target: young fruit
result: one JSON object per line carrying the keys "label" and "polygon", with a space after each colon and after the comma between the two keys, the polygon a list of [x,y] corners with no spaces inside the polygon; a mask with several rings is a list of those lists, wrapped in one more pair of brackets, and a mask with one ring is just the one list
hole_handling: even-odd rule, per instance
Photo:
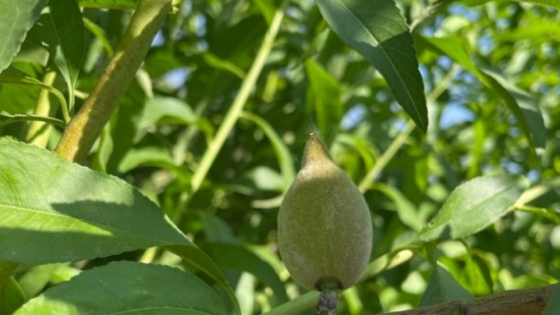
{"label": "young fruit", "polygon": [[[295,282],[310,290],[328,291],[330,296],[337,290],[343,290],[353,285],[359,278],[369,260],[372,246],[372,230],[371,219],[368,207],[361,193],[353,182],[331,159],[323,143],[317,136],[312,134],[307,142],[302,159],[302,167],[283,200],[278,217],[278,243],[281,256],[287,268]],[[328,299],[326,294],[320,298]],[[336,293],[334,297],[336,307]]]}

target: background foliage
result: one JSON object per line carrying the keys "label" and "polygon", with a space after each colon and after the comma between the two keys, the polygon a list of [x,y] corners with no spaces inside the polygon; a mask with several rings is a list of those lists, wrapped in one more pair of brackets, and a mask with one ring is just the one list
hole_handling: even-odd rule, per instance
{"label": "background foliage", "polygon": [[[112,271],[126,275],[133,270],[170,279],[168,290],[192,283],[186,294],[208,290],[207,285],[189,274],[179,276],[167,267],[130,265],[114,262],[124,260],[170,265],[196,272],[185,260],[207,272],[195,274],[211,285],[225,283],[211,261],[191,245],[195,244],[221,269],[234,291],[243,314],[282,313],[278,306],[301,295],[305,310],[314,297],[292,283],[276,248],[276,218],[282,196],[294,178],[307,133],[318,130],[329,145],[332,157],[363,190],[373,217],[375,247],[364,280],[341,295],[340,315],[386,312],[503,291],[556,283],[560,275],[560,182],[557,174],[560,170],[560,30],[558,6],[554,1],[459,1],[455,2],[397,1],[397,5],[413,29],[412,37],[427,100],[414,96],[408,106],[398,99],[411,88],[395,89],[377,58],[353,46],[337,26],[324,8],[345,1],[187,0],[179,2],[156,36],[142,66],[87,159],[88,167],[123,179],[150,198],[182,232],[161,216],[156,207],[119,180],[73,165],[37,149],[2,140],[1,163],[0,259],[20,263],[12,278],[10,263],[0,263],[0,314],[10,314],[29,299],[41,295],[16,313],[26,314],[51,297],[77,303],[68,295]],[[54,150],[66,122],[80,108],[109,61],[131,17],[135,1],[84,1],[49,2],[50,12],[42,11],[45,1],[24,1],[16,6],[38,21],[8,33],[3,22],[1,35],[21,36],[23,43],[0,51],[0,135]],[[240,93],[265,37],[278,20],[279,30],[252,91],[213,161],[204,160]],[[128,224],[124,218],[108,219],[105,208],[115,211],[145,211],[151,216],[143,223]],[[80,256],[61,256],[72,239],[90,244]],[[410,56],[384,44],[392,53],[385,62],[407,63]],[[410,113],[427,106],[429,125],[424,133],[421,117]],[[51,88],[50,107],[38,106],[46,96],[39,86]],[[40,216],[13,209],[14,204],[40,210]],[[32,231],[45,232],[45,243],[38,247],[28,246],[40,236]],[[226,306],[219,301],[215,304],[208,314],[222,314]],[[142,285],[153,289],[157,282],[148,277]],[[16,8],[12,1],[0,0],[0,7]],[[112,269],[94,269],[98,276],[81,271],[101,266]],[[66,214],[59,221],[48,219],[54,213]],[[392,8],[392,1],[372,1]],[[27,223],[41,218],[35,230]],[[14,18],[7,9],[0,19]],[[82,272],[79,279],[57,286]],[[65,202],[85,210],[74,212]],[[450,228],[449,234],[438,230],[439,226]],[[166,246],[167,251],[145,246]],[[46,162],[38,166],[34,155]],[[96,191],[88,183],[99,183]],[[34,197],[43,190],[45,198]],[[199,170],[208,165],[207,175]],[[370,32],[381,32],[373,25]]]}

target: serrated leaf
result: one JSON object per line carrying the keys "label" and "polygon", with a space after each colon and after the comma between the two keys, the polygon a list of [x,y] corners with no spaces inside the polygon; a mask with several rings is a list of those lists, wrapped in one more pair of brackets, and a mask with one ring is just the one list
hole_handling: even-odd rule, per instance
{"label": "serrated leaf", "polygon": [[522,194],[524,186],[520,182],[519,177],[510,175],[502,175],[498,176],[493,176],[479,177],[469,181],[459,186],[452,192],[428,227],[421,231],[417,238],[422,241],[430,241],[435,239],[460,238],[473,234],[483,229],[510,211],[511,207]]}
{"label": "serrated leaf", "polygon": [[456,300],[469,299],[473,297],[470,293],[458,284],[450,273],[443,267],[438,264],[436,264],[433,269],[428,284],[428,286],[419,305],[422,306],[433,305]]}
{"label": "serrated leaf", "polygon": [[322,14],[329,25],[347,45],[356,50],[372,64],[383,76],[397,101],[425,133],[428,125],[427,109],[422,78],[420,74],[412,37],[404,18],[393,0],[316,0]]}
{"label": "serrated leaf", "polygon": [[0,46],[0,73],[9,66],[16,54],[19,52],[21,45],[25,39],[27,33],[32,27],[41,14],[42,11],[49,1],[45,0],[21,0],[17,1],[9,0],[0,0],[0,32],[3,36]]}
{"label": "serrated leaf", "polygon": [[81,12],[77,3],[75,0],[49,0],[49,12],[42,14],[39,20],[29,33],[29,40],[45,48],[50,54],[50,58],[54,63],[64,78],[66,82],[70,96],[70,109],[73,105],[74,88],[85,56],[85,31]]}
{"label": "serrated leaf", "polygon": [[129,313],[140,314],[185,314],[200,315],[204,314],[221,315],[227,314],[226,307],[217,294],[206,284],[195,276],[168,266],[142,264],[133,262],[118,262],[86,271],[68,281],[48,290],[36,298],[31,300],[14,314],[19,315],[57,315],[61,314],[70,315],[100,315]]}
{"label": "serrated leaf", "polygon": [[49,151],[16,142],[1,140],[0,148],[0,258],[16,262],[35,263],[43,264],[47,263],[73,261],[95,258],[153,246],[177,244],[189,246],[193,245],[164,215],[155,205],[131,186],[121,180],[66,161]]}

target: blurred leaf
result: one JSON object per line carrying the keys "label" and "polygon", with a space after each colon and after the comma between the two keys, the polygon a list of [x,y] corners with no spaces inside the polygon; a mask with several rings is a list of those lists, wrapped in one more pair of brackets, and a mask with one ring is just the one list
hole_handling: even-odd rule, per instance
{"label": "blurred leaf", "polygon": [[240,243],[235,237],[230,227],[227,222],[215,215],[210,214],[203,212],[200,215],[206,237],[210,242],[217,243],[229,243],[236,244]]}
{"label": "blurred leaf", "polygon": [[395,203],[395,207],[401,221],[406,225],[416,231],[420,231],[423,227],[424,223],[421,217],[419,216],[418,211],[414,205],[397,189],[391,186],[381,183],[375,183],[373,188],[383,193],[388,197]]}
{"label": "blurred leaf", "polygon": [[554,290],[553,290],[551,295],[546,306],[541,315],[557,315],[558,311],[560,308],[560,282],[558,282],[555,286]]}
{"label": "blurred leaf", "polygon": [[135,9],[137,5],[140,0],[77,0],[79,5],[83,7],[95,8],[100,9],[111,9],[128,10]]}
{"label": "blurred leaf", "polygon": [[484,296],[489,295],[493,293],[493,284],[489,269],[485,261],[479,256],[475,254],[472,254],[467,257],[466,269],[469,280],[471,292],[478,296]]}
{"label": "blurred leaf", "polygon": [[102,44],[104,48],[109,56],[113,56],[114,52],[113,48],[110,42],[104,29],[90,20],[84,17],[83,19],[84,27],[90,31]]}
{"label": "blurred leaf", "polygon": [[248,112],[242,112],[241,117],[252,121],[263,131],[270,141],[274,149],[284,180],[285,189],[291,185],[295,176],[295,171],[293,163],[293,157],[283,140],[273,128],[271,124],[259,116]]}
{"label": "blurred leaf", "polygon": [[208,65],[216,68],[222,70],[228,71],[232,73],[241,79],[244,79],[245,75],[246,75],[244,71],[240,68],[234,64],[226,60],[220,58],[213,54],[209,53],[206,53],[202,55],[202,56],[204,60]]}
{"label": "blurred leaf", "polygon": [[449,272],[443,267],[436,263],[432,271],[428,284],[428,286],[424,294],[420,303],[420,306],[427,306],[456,300],[469,299],[474,298],[471,294],[458,284]]}
{"label": "blurred leaf", "polygon": [[20,315],[30,315],[37,314],[46,315],[51,314],[55,315],[64,314],[70,315],[131,313],[160,314],[166,313],[227,315],[226,307],[217,294],[206,284],[195,276],[167,266],[157,265],[148,265],[131,262],[114,262],[109,265],[86,271],[67,282],[48,290],[36,298],[27,303],[15,314]]}
{"label": "blurred leaf", "polygon": [[[518,2],[525,3],[530,3],[542,6],[553,8],[559,10],[560,10],[560,2],[557,0],[517,0]],[[486,0],[463,0],[461,2],[467,5],[472,6],[480,5],[488,3],[488,1]],[[513,0],[494,0],[497,2],[510,2]]]}
{"label": "blurred leaf", "polygon": [[133,149],[129,150],[119,165],[118,172],[124,173],[141,166],[152,166],[161,167],[164,165],[169,166],[165,168],[175,169],[175,163],[171,154],[167,149],[160,147],[144,147],[139,149]]}
{"label": "blurred leaf", "polygon": [[424,241],[428,241],[436,239],[457,238],[461,238],[475,233],[483,229],[510,211],[512,206],[521,195],[523,191],[524,185],[520,184],[520,178],[512,175],[503,175],[499,176],[494,176],[478,177],[459,186],[452,192],[432,221],[420,233],[417,237],[418,240]]}
{"label": "blurred leaf", "polygon": [[341,90],[339,85],[335,78],[330,75],[328,71],[312,59],[308,59],[305,64],[306,72],[310,87],[308,91],[307,101],[309,102],[308,106],[313,109],[316,116],[316,121],[322,137],[328,144],[333,140],[341,121],[343,113],[343,106],[341,102]]}
{"label": "blurred leaf", "polygon": [[[531,97],[508,84],[508,88],[504,87],[500,82],[506,82],[505,78],[499,81],[492,75],[479,69],[472,61],[468,54],[464,43],[460,40],[456,38],[433,38],[418,37],[422,44],[427,44],[430,48],[448,56],[474,75],[488,88],[500,97],[512,112],[525,135],[531,144],[531,150],[534,156],[536,156],[535,147],[543,147],[545,138],[545,129],[543,120],[536,103]],[[520,105],[517,100],[522,102]],[[514,92],[513,96],[510,92]]]}
{"label": "blurred leaf", "polygon": [[370,62],[383,76],[397,101],[425,133],[428,125],[427,109],[422,78],[418,69],[418,64],[411,34],[403,16],[393,0],[317,0],[316,2],[329,25],[347,45],[356,50]]}
{"label": "blurred leaf", "polygon": [[4,315],[8,315],[12,314],[24,304],[28,299],[16,280],[12,277],[10,277],[7,282],[4,286],[0,287],[0,314]]}
{"label": "blurred leaf", "polygon": [[0,74],[9,66],[13,59],[19,51],[28,31],[31,29],[35,22],[40,17],[42,9],[46,7],[48,0],[22,0],[18,1],[8,0],[0,0],[0,6],[3,10],[0,10],[0,34],[4,35],[2,42],[2,47],[0,50]]}
{"label": "blurred leaf", "polygon": [[233,244],[217,243],[211,243],[200,246],[218,265],[224,269],[230,269],[240,271],[246,271],[252,274],[264,284],[271,288],[279,304],[289,301],[284,288],[284,285],[272,267],[249,250],[242,246]]}
{"label": "blurred leaf", "polygon": [[281,175],[272,169],[268,167],[260,166],[262,167],[256,167],[250,170],[246,173],[246,177],[253,182],[255,186],[258,190],[267,191],[278,191],[282,192],[286,187],[285,182]]}
{"label": "blurred leaf", "polygon": [[157,123],[166,117],[166,123],[191,124],[195,123],[198,118],[191,108],[187,104],[176,98],[157,96],[155,96],[146,102],[141,118],[138,124],[140,129],[144,129]]}

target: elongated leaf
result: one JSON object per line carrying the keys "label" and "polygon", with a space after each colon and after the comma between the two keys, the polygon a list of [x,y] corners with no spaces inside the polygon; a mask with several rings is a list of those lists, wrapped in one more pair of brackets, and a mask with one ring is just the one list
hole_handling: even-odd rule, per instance
{"label": "elongated leaf", "polygon": [[216,243],[213,243],[202,246],[202,248],[218,265],[224,269],[231,269],[241,271],[246,271],[252,274],[266,285],[271,288],[278,302],[283,303],[289,300],[288,299],[282,282],[272,267],[249,250],[242,246],[234,244]]}
{"label": "elongated leaf", "polygon": [[61,315],[96,315],[133,313],[138,314],[185,314],[200,315],[204,314],[221,315],[227,314],[225,306],[216,293],[206,284],[195,276],[167,266],[155,265],[148,265],[130,262],[118,262],[84,272],[68,281],[46,291],[38,297],[31,300],[14,314],[19,315]]}
{"label": "elongated leaf", "polygon": [[241,315],[240,307],[234,292],[218,267],[204,252],[193,246],[181,246],[174,245],[170,246],[164,246],[165,249],[179,256],[193,266],[204,272],[220,285],[228,295],[230,303],[229,308],[232,309],[232,313],[236,315]]}
{"label": "elongated leaf", "polygon": [[6,261],[0,260],[0,289],[7,282],[10,277],[17,266],[17,263]]}
{"label": "elongated leaf", "polygon": [[140,0],[78,0],[79,5],[85,7],[101,9],[111,9],[130,10],[135,9],[137,5]]}
{"label": "elongated leaf", "polygon": [[36,86],[47,90],[55,95],[63,107],[67,107],[66,101],[63,94],[60,91],[53,87],[45,84],[38,80],[29,76],[25,73],[13,67],[9,67],[0,74],[0,84],[7,84],[5,83],[14,84],[18,84]]}
{"label": "elongated leaf", "polygon": [[246,112],[242,112],[241,117],[250,120],[256,124],[264,133],[269,139],[276,154],[285,184],[285,188],[289,187],[293,181],[296,173],[293,164],[293,158],[290,152],[285,143],[275,130],[273,128],[271,124],[266,121],[261,117],[252,113]]}
{"label": "elongated leaf", "polygon": [[35,22],[39,17],[42,11],[47,4],[48,0],[21,0],[17,1],[9,0],[0,0],[0,32],[3,36],[0,45],[0,73],[9,66],[15,56],[18,52],[26,36],[27,32],[31,29]]}
{"label": "elongated leaf", "polygon": [[436,51],[447,55],[460,65],[466,70],[470,72],[488,88],[500,97],[515,117],[523,132],[531,144],[531,150],[535,158],[536,154],[535,147],[543,147],[545,140],[545,131],[544,122],[535,100],[531,98],[528,94],[507,84],[507,89],[502,83],[508,81],[496,75],[491,75],[479,69],[472,61],[468,54],[464,44],[459,39],[453,38],[426,38],[418,37],[421,42]]}
{"label": "elongated leaf", "polygon": [[75,0],[49,0],[49,6],[50,12],[43,14],[36,25],[29,33],[29,40],[43,47],[49,51],[50,57],[64,78],[67,84],[70,96],[70,108],[73,104],[73,92],[80,69],[85,56],[85,42],[84,35],[85,31],[81,12],[77,3]]}
{"label": "elongated leaf", "polygon": [[428,120],[426,103],[422,78],[418,69],[418,64],[411,34],[402,15],[393,0],[316,0],[322,14],[329,25],[345,43],[357,51],[369,61],[383,76],[397,101],[423,131],[427,130]]}
{"label": "elongated leaf", "polygon": [[332,141],[339,125],[342,119],[343,111],[343,106],[341,100],[341,90],[339,85],[335,78],[330,75],[328,71],[312,59],[307,59],[305,66],[310,88],[308,90],[307,100],[309,104],[316,116],[316,122],[323,138],[329,142]]}
{"label": "elongated leaf", "polygon": [[21,287],[19,285],[17,281],[12,277],[10,277],[4,286],[0,287],[0,314],[7,315],[12,314],[18,309],[26,302],[27,298]]}
{"label": "elongated leaf", "polygon": [[[560,1],[556,0],[520,0],[517,2],[529,3],[552,8],[559,10],[560,10]],[[489,2],[486,0],[464,0],[466,1],[461,1],[465,4],[471,6],[481,5]],[[512,0],[494,0],[497,2],[503,2],[507,1],[509,2]]]}
{"label": "elongated leaf", "polygon": [[427,288],[420,303],[420,306],[424,306],[437,304],[455,300],[468,299],[472,298],[472,295],[457,283],[451,274],[443,267],[437,264],[433,268]]}
{"label": "elongated leaf", "polygon": [[542,315],[557,315],[558,311],[559,309],[560,311],[560,282],[555,285],[549,300],[545,308],[542,313]]}
{"label": "elongated leaf", "polygon": [[380,183],[376,183],[373,187],[374,189],[378,190],[386,195],[391,199],[392,199],[395,204],[396,209],[400,219],[404,224],[417,231],[421,230],[423,226],[423,219],[419,216],[418,211],[410,201],[397,189],[391,186]]}
{"label": "elongated leaf", "polygon": [[518,177],[509,175],[503,175],[501,176],[495,176],[479,177],[469,181],[457,187],[450,195],[443,205],[434,219],[430,222],[429,227],[425,228],[418,236],[418,240],[427,241],[439,238],[461,238],[476,233],[492,223],[502,216],[508,213],[511,207],[522,194],[524,186]]}
{"label": "elongated leaf", "polygon": [[69,162],[46,150],[11,141],[1,140],[0,148],[0,258],[16,262],[35,263],[39,264],[90,259],[153,246],[173,244],[192,246],[191,242],[172,224],[154,204],[125,182],[115,178]]}

